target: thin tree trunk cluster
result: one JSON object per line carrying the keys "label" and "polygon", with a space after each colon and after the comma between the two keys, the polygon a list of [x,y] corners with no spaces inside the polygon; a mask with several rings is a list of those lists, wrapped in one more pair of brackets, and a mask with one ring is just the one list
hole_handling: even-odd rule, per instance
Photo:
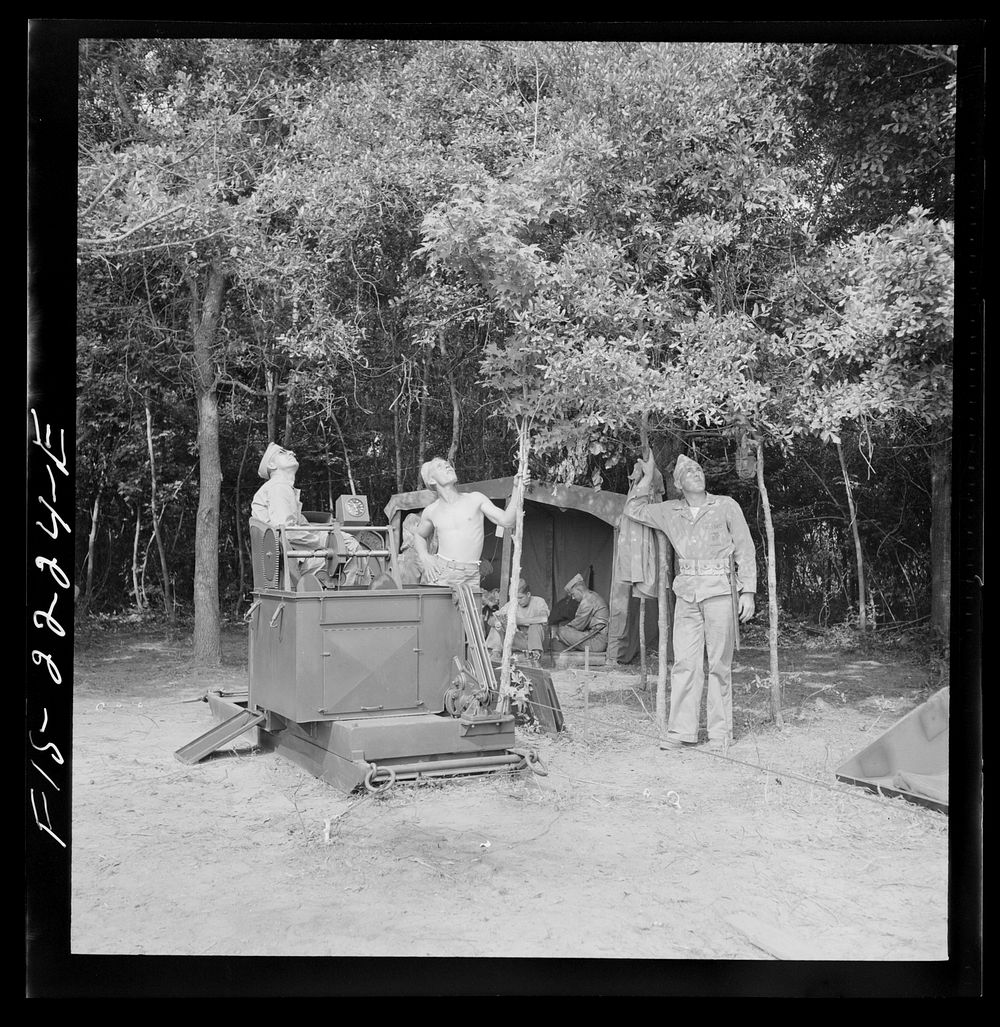
{"label": "thin tree trunk cluster", "polygon": [[777,727],[781,727],[783,723],[781,712],[781,687],[779,673],[778,648],[778,613],[775,537],[771,508],[765,481],[764,466],[764,449],[763,440],[757,439],[757,476],[758,488],[764,513],[767,548],[767,571],[769,626],[770,690],[772,718]]}
{"label": "thin tree trunk cluster", "polygon": [[[517,596],[517,586],[520,576],[524,514],[523,493],[515,496],[517,502],[513,535],[513,555],[507,594],[507,618],[502,653],[501,678],[499,686],[498,713],[508,713],[511,685],[511,667],[514,636],[516,632]],[[518,473],[520,481],[524,483],[527,477],[529,445],[529,432],[527,420],[523,418],[518,425]]]}
{"label": "thin tree trunk cluster", "polygon": [[842,472],[844,485],[847,498],[851,529],[854,544],[857,572],[858,601],[859,611],[859,629],[864,633],[867,629],[867,594],[865,578],[864,561],[858,524],[857,514],[852,487],[841,443],[837,441],[836,448]]}
{"label": "thin tree trunk cluster", "polygon": [[160,561],[164,610],[171,628],[175,622],[175,605],[173,599],[167,556],[160,528],[161,514],[158,508],[158,501],[155,454],[153,443],[152,426],[152,416],[148,393],[145,400],[146,437],[150,463],[150,505],[154,536]]}

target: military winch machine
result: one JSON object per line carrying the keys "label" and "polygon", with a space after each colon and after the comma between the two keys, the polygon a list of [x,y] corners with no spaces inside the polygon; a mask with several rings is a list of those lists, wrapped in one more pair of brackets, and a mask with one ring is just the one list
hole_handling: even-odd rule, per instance
{"label": "military winch machine", "polygon": [[[174,754],[184,763],[195,763],[256,727],[260,748],[279,753],[345,793],[361,788],[380,793],[399,781],[527,769],[544,772],[533,751],[515,752],[515,718],[511,712],[497,712],[497,673],[486,651],[477,589],[401,584],[394,527],[371,525],[365,496],[342,496],[332,514],[305,512],[307,524],[278,528],[250,519],[254,598],[248,613],[248,690],[244,695],[210,692],[205,696],[218,724]],[[324,575],[300,574],[300,559],[324,560]],[[554,699],[548,675],[531,668],[529,678]]]}

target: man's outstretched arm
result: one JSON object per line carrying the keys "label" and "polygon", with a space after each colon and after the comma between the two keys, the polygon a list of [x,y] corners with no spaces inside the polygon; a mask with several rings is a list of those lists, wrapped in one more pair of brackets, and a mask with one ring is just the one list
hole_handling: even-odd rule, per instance
{"label": "man's outstretched arm", "polygon": [[642,472],[641,476],[631,490],[632,498],[627,499],[623,513],[632,520],[661,531],[666,531],[666,525],[661,513],[659,503],[653,504],[649,502],[651,486],[657,472],[655,460],[651,451],[647,451],[641,462]]}
{"label": "man's outstretched arm", "polygon": [[481,506],[482,513],[494,523],[505,528],[511,528],[515,525],[517,508],[523,504],[523,499],[528,487],[528,474],[523,482],[518,474],[513,479],[512,493],[505,509],[501,509],[484,496]]}
{"label": "man's outstretched arm", "polygon": [[424,571],[424,575],[429,583],[435,582],[439,576],[439,563],[429,551],[428,542],[434,532],[434,525],[426,516],[422,516],[420,521],[413,531],[413,548]]}

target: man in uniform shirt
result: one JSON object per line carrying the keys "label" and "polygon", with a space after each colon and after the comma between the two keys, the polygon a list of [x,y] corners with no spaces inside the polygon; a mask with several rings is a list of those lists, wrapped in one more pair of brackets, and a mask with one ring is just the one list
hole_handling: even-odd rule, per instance
{"label": "man in uniform shirt", "polygon": [[[294,487],[295,477],[299,465],[294,452],[273,442],[268,445],[259,464],[258,475],[265,480],[252,499],[251,514],[256,519],[273,526],[292,527],[308,523],[303,515],[299,489]],[[294,532],[288,536],[288,544],[294,548],[315,549],[328,547],[327,533],[320,531],[307,532]],[[321,557],[311,557],[298,560],[299,574],[315,573],[320,583],[325,583],[327,560]],[[358,543],[349,535],[343,534],[348,553],[359,550]]]}
{"label": "man in uniform shirt", "polygon": [[[674,470],[674,484],[684,495],[680,500],[651,503],[646,493],[657,469],[650,451],[643,458],[643,475],[623,511],[628,518],[665,532],[678,558],[673,584],[676,599],[673,628],[674,662],[671,673],[670,716],[662,749],[677,749],[697,742],[700,703],[705,684],[704,661],[708,657],[708,733],[710,746],[726,749],[732,740],[732,660],[735,632],[733,589],[738,595],[739,622],[746,622],[754,615],[756,584],[756,558],[752,538],[740,505],[732,498],[706,493],[704,471],[695,461],[681,454]],[[730,578],[732,567],[736,586]]]}
{"label": "man in uniform shirt", "polygon": [[[605,652],[607,648],[610,616],[608,605],[598,593],[588,589],[581,575],[577,574],[566,585],[564,591],[579,603],[576,613],[571,620],[553,628],[553,635],[567,647],[583,642],[593,652]],[[595,630],[597,633],[588,638]]]}
{"label": "man in uniform shirt", "polygon": [[[549,615],[549,609],[544,599],[531,593],[524,578],[520,578],[518,584],[517,596],[516,627],[513,642],[513,651],[527,652],[537,659],[543,650],[544,631]],[[502,605],[491,617],[492,625],[486,643],[491,653],[495,658],[499,658],[503,645],[509,607],[509,602]]]}

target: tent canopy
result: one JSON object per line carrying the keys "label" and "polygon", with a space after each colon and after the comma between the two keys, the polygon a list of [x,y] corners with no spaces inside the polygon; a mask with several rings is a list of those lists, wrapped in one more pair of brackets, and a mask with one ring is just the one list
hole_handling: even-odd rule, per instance
{"label": "tent canopy", "polygon": [[[531,482],[526,500],[543,505],[554,506],[561,509],[582,511],[605,522],[613,528],[617,528],[621,518],[626,499],[625,495],[568,484],[555,484]],[[400,512],[404,514],[414,510],[421,510],[434,501],[436,493],[429,488],[392,495],[385,509],[386,518],[391,522]],[[480,491],[493,501],[509,499],[513,489],[513,477],[504,477],[457,485],[459,492]]]}

